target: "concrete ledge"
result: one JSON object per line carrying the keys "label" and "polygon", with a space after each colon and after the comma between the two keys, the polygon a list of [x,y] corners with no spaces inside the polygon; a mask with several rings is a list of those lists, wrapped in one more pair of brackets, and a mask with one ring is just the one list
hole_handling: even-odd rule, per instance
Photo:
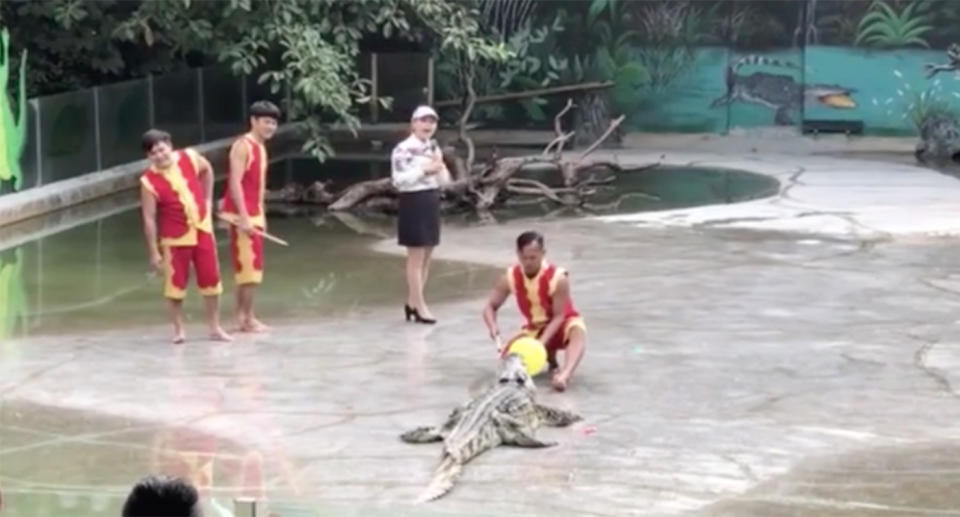
{"label": "concrete ledge", "polygon": [[[56,182],[0,197],[0,227],[50,213],[107,196],[137,188],[139,176],[147,165],[146,159]],[[234,136],[191,146],[211,161],[220,178],[224,178],[227,151]],[[296,136],[296,123],[282,126],[269,145],[272,152],[289,152],[291,147],[300,148]]]}
{"label": "concrete ledge", "polygon": [[139,197],[135,191],[127,190],[123,192],[98,198],[92,201],[67,207],[48,214],[23,220],[16,223],[0,227],[0,251],[13,248],[26,243],[129,210],[139,206]]}
{"label": "concrete ledge", "polygon": [[[639,152],[643,149],[657,149],[665,152],[694,150],[717,154],[737,153],[753,155],[771,153],[800,155],[853,152],[881,152],[907,155],[912,152],[915,138],[851,137],[833,135],[816,139],[797,135],[793,131],[765,129],[739,132],[731,135],[630,133],[625,136],[621,152]],[[113,194],[136,188],[139,175],[146,165],[146,159],[0,197],[0,227],[67,208]],[[364,124],[356,137],[348,130],[336,124],[326,133],[332,144],[348,148],[333,158],[356,158],[357,150],[348,147],[377,139],[383,143],[380,150],[387,151],[406,134],[408,125],[403,123]],[[553,139],[550,131],[515,130],[493,130],[479,128],[470,133],[477,146],[539,146]],[[281,156],[298,153],[301,141],[300,123],[283,125],[269,145],[271,156]],[[224,177],[227,149],[234,136],[193,146],[213,163],[220,180]],[[445,127],[438,132],[438,138],[446,142],[454,141],[456,135],[452,128]]]}

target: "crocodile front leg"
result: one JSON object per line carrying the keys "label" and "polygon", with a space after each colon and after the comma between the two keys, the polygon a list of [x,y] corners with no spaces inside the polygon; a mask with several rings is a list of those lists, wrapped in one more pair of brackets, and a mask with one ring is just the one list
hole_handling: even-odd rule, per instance
{"label": "crocodile front leg", "polygon": [[461,416],[465,406],[461,406],[454,409],[443,424],[439,426],[421,426],[401,434],[400,438],[405,442],[412,443],[428,443],[440,441],[455,427]]}
{"label": "crocodile front leg", "polygon": [[492,417],[498,428],[503,444],[508,445],[513,445],[521,447],[538,448],[555,446],[558,442],[544,442],[533,436],[533,430],[525,426],[517,419],[511,416],[501,412],[492,413]]}
{"label": "crocodile front leg", "polygon": [[578,421],[582,420],[582,417],[572,412],[539,404],[536,404],[536,410],[539,417],[544,424],[553,427],[564,427]]}

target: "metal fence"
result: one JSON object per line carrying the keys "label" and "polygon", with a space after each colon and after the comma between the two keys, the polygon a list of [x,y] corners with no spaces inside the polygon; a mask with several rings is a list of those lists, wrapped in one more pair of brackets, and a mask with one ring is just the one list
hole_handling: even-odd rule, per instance
{"label": "metal fence", "polygon": [[[192,145],[238,134],[244,130],[248,107],[254,100],[269,99],[287,111],[289,96],[287,92],[271,93],[268,84],[258,84],[259,73],[238,78],[225,65],[187,70],[32,99],[28,103],[28,133],[21,164],[23,176],[20,191],[142,159],[139,140],[142,133],[152,126],[171,132],[176,146]],[[431,67],[429,55],[417,53],[365,54],[358,57],[358,66],[362,76],[374,80],[373,96],[391,96],[395,98],[391,111],[375,107],[375,103],[357,113],[364,122],[390,122],[404,120],[415,105],[430,97]],[[12,192],[10,181],[0,185],[0,194]]]}

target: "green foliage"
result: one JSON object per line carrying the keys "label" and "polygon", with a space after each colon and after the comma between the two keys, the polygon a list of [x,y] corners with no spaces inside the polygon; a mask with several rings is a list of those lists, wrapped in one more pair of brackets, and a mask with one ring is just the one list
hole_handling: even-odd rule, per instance
{"label": "green foliage", "polygon": [[125,44],[113,36],[114,31],[131,10],[131,2],[104,0],[95,2],[87,0],[3,0],[0,4],[0,15],[3,25],[9,29],[14,46],[13,66],[17,66],[20,50],[26,49],[30,56],[27,83],[28,96],[35,96],[82,88],[101,82],[122,80],[152,71],[164,71],[179,63],[166,48],[147,53]]}
{"label": "green foliage", "polygon": [[[505,46],[488,40],[479,29],[475,12],[459,2],[440,0],[234,0],[212,1],[190,0],[3,0],[0,6],[3,20],[11,29],[14,41],[28,42],[31,59],[29,90],[32,95],[83,87],[102,82],[167,71],[184,65],[187,58],[226,61],[236,74],[254,74],[274,92],[289,91],[293,99],[286,116],[304,119],[312,134],[305,148],[321,159],[333,152],[321,135],[321,120],[338,123],[355,132],[360,123],[355,113],[357,105],[370,101],[370,81],[359,77],[356,62],[362,38],[368,34],[430,42],[440,51],[459,53],[472,62],[498,62],[510,55]],[[385,108],[390,106],[390,99],[379,99]]]}
{"label": "green foliage", "polygon": [[[123,25],[121,32],[127,39],[144,38],[166,39],[212,52],[239,74],[260,73],[257,81],[268,84],[272,92],[291,91],[292,101],[286,116],[305,121],[311,135],[303,147],[322,161],[333,152],[323,134],[326,121],[340,124],[355,133],[361,123],[355,112],[356,105],[370,102],[370,80],[361,78],[355,65],[363,35],[373,33],[410,39],[434,38],[440,51],[461,53],[466,59],[477,62],[503,60],[507,54],[506,49],[485,39],[479,32],[474,12],[457,3],[440,0],[368,0],[361,2],[344,2],[336,0],[231,0],[227,2],[191,2],[187,0],[155,0],[143,3]],[[390,99],[379,99],[384,107],[390,107]]]}
{"label": "green foliage", "polygon": [[932,20],[930,14],[925,12],[929,7],[929,2],[923,1],[910,2],[899,14],[890,5],[882,1],[874,1],[867,13],[861,20],[857,28],[858,34],[854,44],[858,45],[862,43],[872,46],[881,47],[903,47],[913,45],[929,47],[928,41],[922,37],[933,29]]}

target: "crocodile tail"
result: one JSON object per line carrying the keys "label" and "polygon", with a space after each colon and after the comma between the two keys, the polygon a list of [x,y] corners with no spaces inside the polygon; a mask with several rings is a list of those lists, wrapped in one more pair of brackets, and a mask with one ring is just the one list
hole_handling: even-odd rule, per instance
{"label": "crocodile tail", "polygon": [[440,464],[435,471],[432,479],[430,483],[417,499],[416,502],[421,503],[433,500],[443,496],[451,490],[462,471],[462,467],[461,463],[455,460],[452,456],[445,454]]}

